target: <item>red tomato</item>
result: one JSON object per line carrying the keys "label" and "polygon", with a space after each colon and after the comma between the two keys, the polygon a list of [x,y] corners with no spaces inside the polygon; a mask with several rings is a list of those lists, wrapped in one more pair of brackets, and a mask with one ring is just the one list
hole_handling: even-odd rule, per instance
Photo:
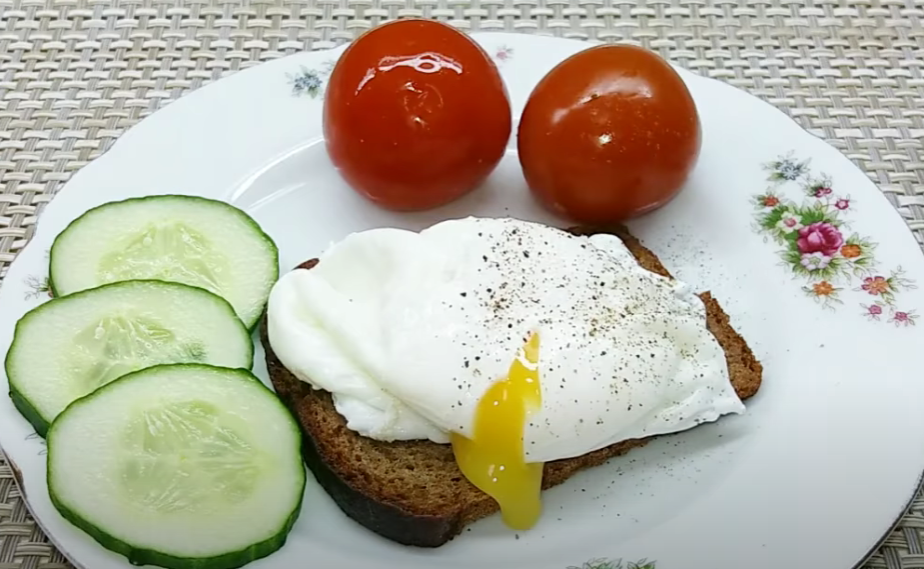
{"label": "red tomato", "polygon": [[333,70],[326,90],[323,119],[328,155],[349,185],[381,206],[393,210],[420,210],[436,207],[457,199],[479,185],[497,165],[503,154],[510,135],[512,119],[508,97],[497,68],[486,53],[464,33],[436,21],[411,19],[392,22],[368,31],[347,48]]}
{"label": "red tomato", "polygon": [[680,191],[697,160],[701,145],[700,123],[693,99],[677,72],[665,61],[652,52],[638,47],[609,45],[587,49],[567,59],[551,70],[532,91],[522,116],[518,131],[519,158],[529,187],[538,200],[551,210],[584,224],[604,224],[622,221],[660,207]]}

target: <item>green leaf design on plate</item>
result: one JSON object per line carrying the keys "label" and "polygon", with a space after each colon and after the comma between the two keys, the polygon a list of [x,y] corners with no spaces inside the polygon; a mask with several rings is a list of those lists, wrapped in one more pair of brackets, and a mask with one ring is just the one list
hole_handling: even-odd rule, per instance
{"label": "green leaf design on plate", "polygon": [[602,558],[600,559],[593,559],[585,562],[580,566],[571,566],[566,569],[656,569],[656,562],[652,560],[643,559],[636,561],[629,561],[625,562],[621,559],[608,559]]}

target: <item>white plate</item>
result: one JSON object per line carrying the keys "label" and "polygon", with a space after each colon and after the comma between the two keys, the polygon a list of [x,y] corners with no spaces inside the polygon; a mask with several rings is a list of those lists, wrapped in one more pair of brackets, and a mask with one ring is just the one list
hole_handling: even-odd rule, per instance
{"label": "white plate", "polygon": [[[631,225],[677,276],[715,294],[765,367],[764,384],[745,414],[658,441],[583,474],[545,494],[546,514],[535,529],[515,536],[495,516],[478,523],[449,544],[436,550],[406,548],[381,539],[346,518],[311,480],[302,514],[285,548],[252,568],[315,567],[495,568],[524,567],[535,569],[654,567],[661,569],[766,569],[784,567],[846,569],[860,562],[903,512],[924,470],[924,384],[918,376],[924,327],[914,324],[923,299],[911,288],[924,278],[924,257],[903,221],[873,184],[845,158],[764,103],[726,85],[683,72],[701,113],[704,131],[703,153],[688,187],[671,205]],[[507,215],[561,224],[538,209],[527,193],[512,149],[485,187],[447,208],[422,214],[396,215],[377,209],[346,188],[331,167],[321,143],[321,96],[325,75],[341,50],[299,54],[236,74],[179,100],[131,130],[103,157],[80,171],[43,213],[34,240],[11,267],[0,292],[0,346],[9,346],[15,320],[46,298],[41,292],[51,240],[71,219],[92,206],[111,200],[156,193],[186,193],[226,199],[250,211],[278,243],[283,268],[293,266],[351,231],[385,225],[419,228],[443,218],[470,215]],[[0,399],[0,443],[22,475],[27,499],[40,524],[73,562],[90,569],[125,568],[128,564],[69,525],[51,507],[45,485],[43,445],[5,397]],[[537,80],[559,60],[588,46],[583,43],[522,35],[486,34],[476,38],[498,60],[517,114]],[[841,227],[816,227],[838,267],[823,279],[792,270],[778,229],[762,229],[758,221],[776,206],[802,207],[803,203],[839,220]],[[261,351],[257,371],[265,378]]]}

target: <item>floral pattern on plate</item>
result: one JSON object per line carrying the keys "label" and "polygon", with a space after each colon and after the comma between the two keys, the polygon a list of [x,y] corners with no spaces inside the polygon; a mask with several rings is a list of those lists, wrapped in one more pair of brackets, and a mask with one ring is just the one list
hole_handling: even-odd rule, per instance
{"label": "floral pattern on plate", "polygon": [[333,68],[333,62],[329,61],[324,64],[318,69],[310,69],[302,66],[298,72],[294,74],[286,74],[291,90],[291,94],[296,97],[307,96],[313,99],[317,98],[323,91],[326,78],[328,77]]}
{"label": "floral pattern on plate", "polygon": [[27,287],[26,300],[30,300],[39,298],[45,295],[52,297],[50,281],[48,277],[40,277],[34,275],[27,277],[25,283]]}
{"label": "floral pattern on plate", "polygon": [[499,45],[493,53],[492,57],[497,64],[502,64],[508,61],[513,57],[514,53],[514,49],[506,45]]}
{"label": "floral pattern on plate", "polygon": [[569,567],[566,569],[656,569],[656,562],[645,559],[633,562],[625,562],[621,559],[614,560],[604,559],[594,559],[583,563],[580,567],[574,566]]}
{"label": "floral pattern on plate", "polygon": [[26,440],[37,440],[41,446],[41,448],[38,452],[39,456],[47,456],[47,444],[45,439],[35,432],[34,431],[26,437]]}
{"label": "floral pattern on plate", "polygon": [[[914,281],[905,277],[901,266],[885,270],[878,266],[875,255],[876,243],[869,238],[853,231],[848,220],[856,205],[849,195],[836,191],[829,175],[812,173],[809,160],[799,160],[789,153],[765,165],[771,185],[762,193],[753,197],[757,231],[780,246],[779,253],[782,264],[789,268],[795,278],[803,282],[802,291],[826,308],[832,309],[844,303],[843,297],[848,290],[858,293],[867,301],[858,303],[868,320],[887,321],[899,326],[915,325],[917,312],[900,307],[899,293],[917,287]],[[801,202],[789,196],[796,187],[802,195]]]}

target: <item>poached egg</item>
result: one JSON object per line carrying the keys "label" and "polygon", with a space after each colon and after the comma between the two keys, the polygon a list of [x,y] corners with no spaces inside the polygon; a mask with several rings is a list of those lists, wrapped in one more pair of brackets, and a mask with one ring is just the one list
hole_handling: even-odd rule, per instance
{"label": "poached egg", "polygon": [[724,351],[706,326],[705,306],[686,283],[662,277],[641,267],[619,238],[608,234],[577,236],[544,225],[511,219],[469,218],[440,222],[420,232],[386,228],[355,233],[326,249],[313,269],[291,271],[276,283],[268,301],[268,338],[281,363],[299,379],[331,393],[336,408],[353,432],[382,441],[421,439],[451,445],[462,475],[498,502],[505,522],[515,529],[528,529],[539,519],[542,463],[578,456],[625,440],[681,431],[745,409],[730,383]]}

